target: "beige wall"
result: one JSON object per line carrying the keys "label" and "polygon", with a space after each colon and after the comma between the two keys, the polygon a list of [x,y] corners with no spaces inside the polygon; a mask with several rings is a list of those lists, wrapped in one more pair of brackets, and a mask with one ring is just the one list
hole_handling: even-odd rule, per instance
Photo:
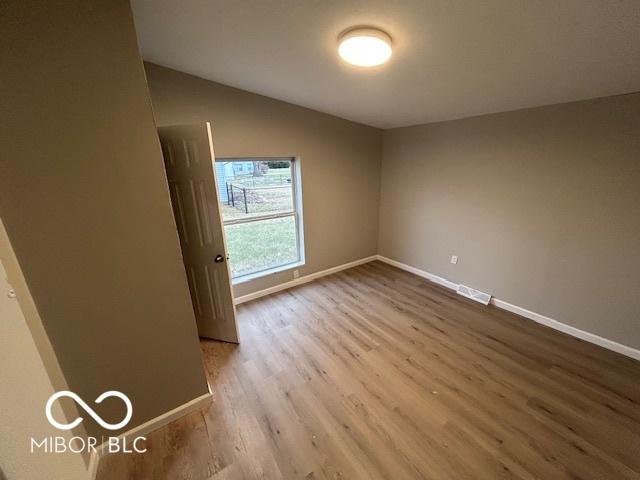
{"label": "beige wall", "polygon": [[[163,165],[128,2],[124,0],[70,1],[53,4],[17,0],[3,3],[0,24],[2,30],[0,92],[2,107],[0,174],[0,213],[37,308],[69,387],[89,403],[106,390],[117,389],[130,396],[134,407],[130,428],[205,393],[207,389],[199,352],[196,331],[167,190]],[[102,416],[112,421],[121,419],[121,404],[115,401],[100,406]],[[89,434],[101,434],[100,427],[88,418],[84,423]]]}
{"label": "beige wall", "polygon": [[[640,268],[640,169],[637,154],[640,149],[640,94],[558,105],[384,131],[379,240],[376,247],[379,131],[374,129],[151,64],[145,64],[157,122],[161,125],[210,120],[213,124],[216,156],[301,156],[303,163],[303,184],[307,265],[300,274],[307,274],[377,253],[488,292],[499,298],[629,346],[640,347],[637,318],[640,307],[638,272]],[[236,286],[236,296],[272,286],[291,279],[289,271]],[[451,254],[461,257],[457,267],[448,263]]]}
{"label": "beige wall", "polygon": [[[380,157],[381,151],[381,131],[314,111],[243,91],[151,64],[145,64],[155,114],[158,125],[211,121],[213,126],[214,149],[217,157],[270,156],[297,156],[301,157],[306,255],[306,266],[300,269],[300,274],[305,275],[375,254],[377,250]],[[238,285],[234,289],[234,294],[238,296],[275,285],[292,279],[292,272],[288,271]]]}
{"label": "beige wall", "polygon": [[[454,121],[390,130],[384,133],[379,249],[382,255],[490,293],[499,298],[573,326],[636,348],[640,347],[640,103],[640,94],[635,94],[490,115]],[[459,265],[449,264],[450,255],[459,255]]]}
{"label": "beige wall", "polygon": [[[42,335],[42,324],[33,306],[33,302],[0,218],[0,378],[2,382],[0,393],[0,479],[24,479],[57,478],[68,480],[86,480],[87,470],[82,456],[71,452],[56,454],[46,453],[40,449],[30,450],[31,437],[40,443],[44,437],[63,436],[68,443],[73,435],[83,435],[85,432],[57,430],[48,423],[44,411],[44,403],[57,389],[49,373],[52,359],[45,356],[42,352],[50,353],[51,348],[46,335]],[[55,418],[67,422],[76,418],[79,414],[65,415],[59,402],[53,406]]]}

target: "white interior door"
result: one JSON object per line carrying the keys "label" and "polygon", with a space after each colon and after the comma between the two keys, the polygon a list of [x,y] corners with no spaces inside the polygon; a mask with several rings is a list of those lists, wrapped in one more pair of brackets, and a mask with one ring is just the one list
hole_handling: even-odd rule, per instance
{"label": "white interior door", "polygon": [[238,336],[225,241],[216,186],[213,146],[210,123],[158,127],[164,158],[172,205],[179,236],[186,273],[197,323],[199,335],[203,337],[238,343]]}

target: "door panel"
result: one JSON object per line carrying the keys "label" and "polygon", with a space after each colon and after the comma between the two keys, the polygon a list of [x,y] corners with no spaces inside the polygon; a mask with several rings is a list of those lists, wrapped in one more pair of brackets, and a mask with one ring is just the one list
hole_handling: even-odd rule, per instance
{"label": "door panel", "polygon": [[213,147],[209,122],[200,124],[168,126],[158,128],[165,164],[170,195],[191,297],[200,336],[237,343],[238,337],[224,234],[216,188]]}

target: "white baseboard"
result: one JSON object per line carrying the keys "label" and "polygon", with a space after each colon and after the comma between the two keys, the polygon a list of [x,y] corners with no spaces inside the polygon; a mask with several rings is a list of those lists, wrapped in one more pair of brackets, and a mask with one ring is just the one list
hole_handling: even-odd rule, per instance
{"label": "white baseboard", "polygon": [[401,269],[407,271],[416,275],[427,279],[433,282],[441,285],[452,290],[456,290],[459,285],[446,279],[442,277],[438,276],[417,268],[380,255],[378,255],[377,258],[378,260]]}
{"label": "white baseboard", "polygon": [[[124,439],[128,440],[136,437],[143,436],[164,426],[173,421],[199,409],[209,404],[212,400],[212,394],[209,387],[209,392],[146,422],[117,436],[120,440]],[[105,443],[101,443],[92,454],[88,465],[89,479],[94,480],[97,473],[98,464],[100,460],[107,452]]]}
{"label": "white baseboard", "polygon": [[[239,304],[306,283],[321,277],[373,261],[378,260],[416,275],[453,290],[457,290],[458,284],[437,275],[380,255],[374,255],[324,270],[262,290],[236,298],[234,303]],[[554,329],[629,357],[640,361],[640,350],[619,343],[579,329],[540,314],[496,298],[492,298],[490,303],[498,308],[506,310]],[[211,391],[195,399],[126,432],[117,437],[127,439],[145,435],[169,423],[174,420],[203,407],[211,401],[212,395]],[[95,479],[100,458],[104,456],[106,447],[102,443],[91,456],[88,467],[90,480]]]}
{"label": "white baseboard", "polygon": [[[500,299],[493,297],[490,303],[498,308],[506,310],[536,322],[580,339],[592,343],[634,359],[640,360],[640,350],[634,348],[577,328],[563,323],[538,313],[534,312]],[[455,290],[458,288],[458,284],[436,275],[409,265],[378,255],[377,259],[383,262],[419,276],[450,289]]]}
{"label": "white baseboard", "polygon": [[583,340],[632,358],[640,361],[640,350],[631,347],[579,329],[538,313],[531,311],[496,298],[492,298],[491,303],[497,307],[517,314],[554,329]]}
{"label": "white baseboard", "polygon": [[373,255],[324,270],[300,277],[291,281],[285,282],[275,286],[235,298],[233,302],[237,305],[287,289],[312,281],[318,278],[360,265],[379,259],[377,255]]}

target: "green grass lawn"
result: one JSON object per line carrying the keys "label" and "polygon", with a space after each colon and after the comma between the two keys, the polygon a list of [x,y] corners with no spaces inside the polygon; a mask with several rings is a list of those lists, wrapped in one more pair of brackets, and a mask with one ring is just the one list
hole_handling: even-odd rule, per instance
{"label": "green grass lawn", "polygon": [[296,239],[295,220],[293,216],[268,220],[225,226],[225,230],[231,270],[234,277],[297,261],[298,257]]}
{"label": "green grass lawn", "polygon": [[[233,278],[297,261],[298,257],[294,217],[287,217],[225,226],[225,230],[231,270]],[[293,194],[291,186],[291,168],[272,168],[264,175],[256,177],[251,175],[237,176],[232,179],[235,202],[235,206],[226,201],[222,201],[222,217],[226,221],[278,213],[291,212],[293,208]],[[247,200],[246,213],[244,199],[246,194]]]}

